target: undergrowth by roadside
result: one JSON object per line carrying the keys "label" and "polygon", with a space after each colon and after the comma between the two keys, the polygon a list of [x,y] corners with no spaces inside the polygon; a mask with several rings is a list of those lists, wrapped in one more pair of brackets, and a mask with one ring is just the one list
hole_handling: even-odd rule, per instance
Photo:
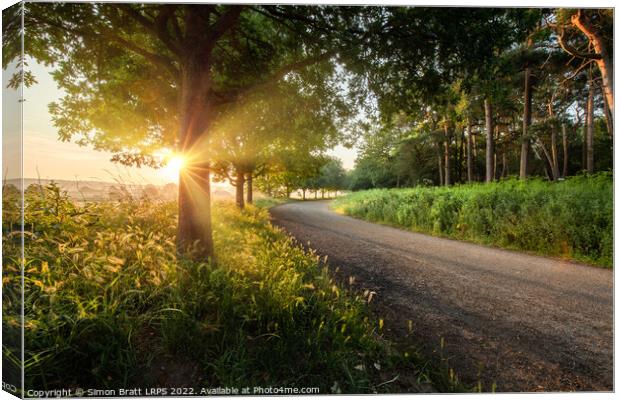
{"label": "undergrowth by roadside", "polygon": [[613,262],[613,176],[609,173],[600,173],[592,176],[584,175],[568,178],[564,181],[555,183],[536,179],[525,180],[511,179],[489,184],[472,184],[449,187],[425,187],[402,189],[379,189],[352,193],[334,201],[333,208],[347,215],[371,221],[402,227],[410,230],[518,250],[530,251],[542,255],[572,259],[610,268]]}
{"label": "undergrowth by roadside", "polygon": [[[25,217],[25,363],[26,389],[81,388],[111,389],[133,385],[206,387],[229,386],[319,387],[321,393],[366,393],[428,390],[429,386],[441,391],[463,391],[456,377],[426,366],[414,350],[406,354],[382,338],[382,323],[368,312],[364,296],[350,292],[338,285],[314,252],[306,251],[280,230],[268,223],[267,202],[261,207],[248,206],[242,213],[231,203],[213,204],[213,226],[217,258],[215,262],[197,262],[177,257],[175,245],[176,204],[130,199],[113,202],[75,204],[54,184],[27,191]],[[3,284],[6,296],[17,296],[19,284],[18,236],[12,233],[18,223],[11,211],[16,200],[15,193],[3,193],[4,217]],[[3,321],[5,335],[19,335],[19,318],[5,311]],[[10,348],[4,348],[5,359],[16,359]]]}

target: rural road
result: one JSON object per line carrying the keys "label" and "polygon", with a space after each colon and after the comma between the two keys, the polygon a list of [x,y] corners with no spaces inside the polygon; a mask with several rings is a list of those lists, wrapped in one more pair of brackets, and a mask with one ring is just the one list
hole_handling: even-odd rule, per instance
{"label": "rural road", "polygon": [[[271,209],[272,222],[293,235],[299,242],[316,250],[319,255],[327,255],[330,266],[339,268],[337,276],[348,285],[350,275],[354,277],[354,289],[376,291],[371,306],[376,315],[385,319],[386,336],[398,342],[414,341],[429,358],[437,359],[442,336],[445,344],[443,356],[447,358],[462,382],[472,386],[481,381],[484,391],[490,391],[493,384],[499,392],[530,391],[613,391],[613,273],[609,270],[434,237],[370,223],[337,214],[328,209],[329,201],[310,201],[284,204]],[[409,335],[408,321],[412,321],[414,331]]]}

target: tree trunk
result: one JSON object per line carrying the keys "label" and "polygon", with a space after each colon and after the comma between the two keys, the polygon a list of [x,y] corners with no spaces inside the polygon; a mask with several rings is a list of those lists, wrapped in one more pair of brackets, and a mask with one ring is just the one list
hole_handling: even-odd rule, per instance
{"label": "tree trunk", "polygon": [[528,134],[528,130],[531,123],[532,90],[531,73],[531,68],[526,67],[524,73],[524,101],[523,126],[521,144],[520,169],[519,174],[520,179],[526,179],[528,166],[528,157],[530,145],[530,140]]}
{"label": "tree trunk", "polygon": [[246,203],[249,204],[253,204],[253,175],[252,173],[248,173],[246,181],[247,181],[247,186]]}
{"label": "tree trunk", "polygon": [[582,139],[581,166],[582,171],[587,170],[587,99],[584,108],[584,120],[582,126],[580,119],[578,122],[581,130],[582,136],[581,134]]}
{"label": "tree trunk", "polygon": [[474,162],[476,161],[478,156],[477,145],[477,138],[476,140],[477,134],[472,134],[473,155]]}
{"label": "tree trunk", "polygon": [[473,171],[472,148],[472,126],[470,121],[468,119],[467,145],[466,149],[467,163],[467,179],[468,183],[471,183],[473,179]]}
{"label": "tree trunk", "polygon": [[461,131],[460,143],[459,152],[459,159],[458,166],[459,170],[458,179],[459,182],[463,182],[464,180],[463,176],[464,172],[464,168],[465,154],[465,146],[466,140],[465,133],[466,129],[464,126]]}
{"label": "tree trunk", "polygon": [[314,196],[315,200],[318,199],[318,190],[315,190],[314,192]]}
{"label": "tree trunk", "polygon": [[568,163],[569,157],[568,159],[569,154],[568,141],[566,125],[565,123],[562,123],[562,135],[563,157],[563,169],[562,176],[565,177],[568,175]]}
{"label": "tree trunk", "polygon": [[444,126],[445,137],[444,156],[444,165],[445,169],[444,176],[444,182],[445,186],[451,186],[451,162],[450,158],[451,140],[451,132],[448,125],[447,120]]}
{"label": "tree trunk", "polygon": [[178,218],[177,249],[180,254],[187,254],[190,249],[194,257],[204,260],[213,256],[213,243],[211,225],[210,183],[210,163],[199,156],[192,156],[195,144],[201,140],[208,132],[211,114],[211,108],[205,95],[211,85],[209,67],[205,68],[204,60],[188,60],[183,66],[181,74],[181,82],[179,102],[180,120],[179,141],[181,145],[181,150],[191,162],[180,172],[178,201],[179,205]]}
{"label": "tree trunk", "polygon": [[604,113],[609,139],[613,141],[613,122],[612,120],[613,116],[612,116],[605,96],[603,96],[604,104]]}
{"label": "tree trunk", "polygon": [[487,136],[486,141],[486,182],[488,183],[494,181],[494,143],[493,128],[492,111],[492,107],[489,99],[485,97],[484,104],[485,109],[486,129]]}
{"label": "tree trunk", "polygon": [[594,127],[594,85],[591,77],[588,83],[588,99],[587,104],[586,127],[586,169],[588,173],[594,173],[594,151],[593,147]]}
{"label": "tree trunk", "polygon": [[210,17],[211,11],[205,7],[186,14],[184,20],[185,36],[179,64],[180,71],[178,104],[179,116],[178,142],[181,152],[191,161],[181,170],[179,179],[177,250],[181,255],[190,253],[199,260],[205,261],[214,256],[211,220],[210,187],[210,164],[197,148],[196,143],[201,143],[208,133],[213,111],[209,99],[211,84],[211,61],[210,56],[218,36],[237,23],[242,7],[231,8],[215,25],[217,29],[216,35],[204,36],[204,17]]}
{"label": "tree trunk", "polygon": [[305,200],[306,200],[306,189],[304,188],[302,188],[302,199]]}
{"label": "tree trunk", "polygon": [[268,179],[265,184],[265,190],[267,195],[271,197],[273,196],[273,192],[271,188],[271,184]]}
{"label": "tree trunk", "polygon": [[441,146],[438,142],[437,145],[438,148],[437,153],[438,166],[439,176],[439,186],[443,186],[444,184],[444,176],[443,159],[441,153],[440,146]]}
{"label": "tree trunk", "polygon": [[237,171],[236,174],[236,204],[238,208],[243,209],[245,204],[244,203],[244,193],[245,179],[245,175],[242,171]]}
{"label": "tree trunk", "polygon": [[547,177],[551,180],[555,181],[558,177],[557,178],[556,172],[553,167],[553,163],[552,158],[549,152],[542,142],[538,141],[538,145],[543,151],[543,153],[545,157],[544,164],[546,169]]}
{"label": "tree trunk", "polygon": [[549,116],[551,120],[551,164],[553,176],[553,179],[556,180],[559,178],[559,165],[557,153],[557,136],[554,118],[555,118],[553,107],[553,97],[552,100],[549,104],[548,107]]}
{"label": "tree trunk", "polygon": [[554,128],[552,128],[551,137],[551,163],[554,180],[557,180],[559,177],[559,166],[557,152],[557,143],[556,132]]}
{"label": "tree trunk", "polygon": [[614,115],[614,108],[613,85],[614,76],[613,65],[613,56],[607,48],[604,39],[591,23],[590,18],[585,11],[580,9],[571,19],[572,23],[588,37],[590,43],[593,47],[595,52],[601,57],[595,60],[601,74],[603,83],[603,92],[612,116]]}

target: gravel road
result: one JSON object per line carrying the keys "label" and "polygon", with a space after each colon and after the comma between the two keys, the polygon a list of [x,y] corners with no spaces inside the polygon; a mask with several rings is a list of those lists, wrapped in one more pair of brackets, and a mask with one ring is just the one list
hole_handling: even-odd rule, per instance
{"label": "gravel road", "polygon": [[[385,319],[386,335],[393,340],[405,342],[413,340],[429,358],[437,360],[441,337],[446,345],[443,352],[463,383],[473,385],[480,381],[487,392],[495,384],[499,392],[529,391],[613,391],[613,271],[560,260],[540,257],[420,234],[366,222],[337,214],[329,210],[327,201],[311,201],[285,204],[271,209],[273,223],[284,228],[300,242],[327,256],[330,266],[338,267],[337,276],[345,282],[354,276],[354,289],[376,291],[371,306],[374,312]],[[409,335],[409,321],[413,322],[413,333]]]}

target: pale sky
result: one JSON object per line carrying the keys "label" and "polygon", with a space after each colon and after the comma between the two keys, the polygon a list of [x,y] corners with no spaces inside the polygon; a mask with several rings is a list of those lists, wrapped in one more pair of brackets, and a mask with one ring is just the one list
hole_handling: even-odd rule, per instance
{"label": "pale sky", "polygon": [[[24,143],[24,178],[84,180],[113,181],[120,177],[123,181],[144,184],[150,183],[159,185],[170,181],[170,177],[153,168],[145,167],[140,168],[128,167],[110,162],[111,153],[96,151],[88,147],[82,147],[76,144],[58,141],[57,130],[53,125],[48,109],[48,104],[61,98],[63,93],[56,85],[50,74],[51,69],[31,61],[30,67],[37,79],[38,83],[24,90],[24,117],[23,121]],[[343,160],[343,166],[347,169],[352,169],[356,155],[355,150],[337,146],[328,153]],[[3,74],[3,87],[6,87],[7,74]],[[5,151],[5,167],[7,158],[12,159]],[[7,90],[3,90],[3,95],[8,95]],[[5,134],[5,142],[9,139]]]}

